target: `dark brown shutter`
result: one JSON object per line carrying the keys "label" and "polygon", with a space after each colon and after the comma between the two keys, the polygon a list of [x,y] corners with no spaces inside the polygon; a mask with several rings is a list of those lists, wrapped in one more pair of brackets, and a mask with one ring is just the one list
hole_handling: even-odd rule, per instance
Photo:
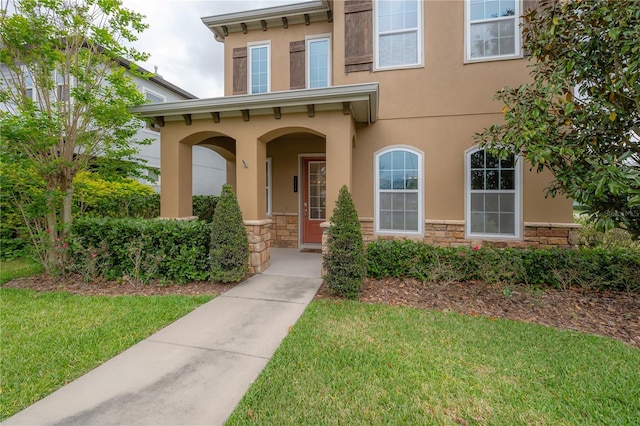
{"label": "dark brown shutter", "polygon": [[247,92],[247,50],[246,46],[241,48],[233,48],[233,95],[246,94]]}
{"label": "dark brown shutter", "polygon": [[373,4],[372,0],[347,0],[345,3],[345,72],[371,71],[373,67]]}
{"label": "dark brown shutter", "polygon": [[303,89],[306,87],[305,78],[305,40],[290,42],[290,90],[299,89]]}

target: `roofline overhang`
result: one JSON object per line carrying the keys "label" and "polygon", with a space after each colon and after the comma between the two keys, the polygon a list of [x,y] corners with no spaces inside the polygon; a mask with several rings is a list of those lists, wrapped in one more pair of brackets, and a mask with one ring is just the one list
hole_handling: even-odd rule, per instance
{"label": "roofline overhang", "polygon": [[153,118],[162,122],[181,120],[186,117],[196,119],[201,116],[210,118],[214,114],[219,119],[230,117],[272,114],[277,109],[278,115],[309,110],[317,111],[342,109],[345,114],[351,113],[357,122],[371,124],[377,121],[378,110],[379,86],[376,82],[371,83],[330,87],[326,88],[294,90],[259,94],[241,95],[141,105],[136,107],[131,110],[141,118]]}
{"label": "roofline overhang", "polygon": [[314,14],[331,12],[331,0],[313,0],[304,2],[272,7],[205,17],[201,18],[202,22],[214,33],[217,41],[223,41],[226,35],[225,29],[232,27],[237,27],[243,24],[258,22],[270,19],[276,19],[294,17]]}
{"label": "roofline overhang", "polygon": [[148,76],[148,80],[153,82],[163,87],[184,98],[189,99],[198,99],[198,97],[179,87],[166,80],[159,75],[151,72],[136,64],[134,64],[130,61],[123,58],[119,58],[118,61],[120,65],[129,70],[135,69],[138,72],[144,75]]}

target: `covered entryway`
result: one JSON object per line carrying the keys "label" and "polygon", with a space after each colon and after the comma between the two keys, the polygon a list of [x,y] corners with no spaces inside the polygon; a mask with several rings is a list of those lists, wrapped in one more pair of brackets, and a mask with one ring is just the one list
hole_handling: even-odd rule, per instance
{"label": "covered entryway", "polygon": [[[166,218],[192,219],[191,196],[191,146],[204,143],[227,155],[230,174],[235,170],[235,176],[228,176],[229,184],[235,178],[235,189],[250,240],[250,264],[252,272],[259,273],[269,266],[269,248],[280,240],[279,229],[282,224],[288,233],[285,247],[320,246],[322,239],[320,224],[326,221],[343,185],[351,186],[352,150],[357,126],[367,126],[377,120],[378,83],[365,84],[194,100],[140,106],[134,110],[142,117],[154,119],[161,129],[161,169],[163,180],[161,195],[161,215]],[[290,146],[279,154],[275,146],[289,140]],[[283,159],[295,152],[293,163]],[[273,181],[269,184],[268,170],[273,172]],[[270,190],[273,203],[268,203]]]}

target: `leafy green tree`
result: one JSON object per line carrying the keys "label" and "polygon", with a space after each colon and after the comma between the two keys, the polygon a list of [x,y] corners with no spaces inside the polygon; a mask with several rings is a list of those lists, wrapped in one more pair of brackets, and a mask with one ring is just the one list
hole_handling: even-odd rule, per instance
{"label": "leafy green tree", "polygon": [[[144,99],[120,60],[141,61],[147,57],[128,45],[136,39],[135,34],[146,28],[142,16],[123,7],[120,0],[8,0],[2,2],[0,13],[0,103],[4,106],[0,112],[0,155],[3,166],[35,171],[43,183],[44,200],[41,208],[42,220],[29,221],[36,245],[64,240],[72,222],[73,181],[75,176],[95,164],[117,164],[109,159],[128,160],[136,152],[129,142],[141,124],[130,112],[131,107],[144,103]],[[64,253],[52,250],[41,251],[41,260],[45,267],[60,264]],[[129,72],[136,73],[134,65]],[[39,242],[37,236],[46,238]]]}
{"label": "leafy green tree", "polygon": [[330,220],[331,224],[328,231],[328,238],[327,242],[328,250],[324,255],[323,261],[325,270],[325,282],[332,293],[349,298],[356,299],[362,286],[362,282],[366,275],[366,260],[360,224],[354,203],[347,187],[343,186],[340,190],[334,211]]}
{"label": "leafy green tree", "polygon": [[561,192],[577,201],[600,229],[624,227],[637,239],[640,235],[640,1],[576,0],[572,1],[542,0],[539,8],[527,12],[524,17],[523,35],[524,49],[532,54],[531,73],[532,81],[515,89],[505,88],[497,93],[496,98],[504,103],[504,124],[491,126],[475,137],[492,152],[503,157],[516,151],[539,172],[546,168],[556,176],[547,191],[552,197]]}
{"label": "leafy green tree", "polygon": [[210,251],[211,280],[219,282],[240,282],[248,272],[249,250],[248,236],[244,224],[240,207],[230,185],[223,185],[222,192],[217,202],[212,222],[212,229]]}

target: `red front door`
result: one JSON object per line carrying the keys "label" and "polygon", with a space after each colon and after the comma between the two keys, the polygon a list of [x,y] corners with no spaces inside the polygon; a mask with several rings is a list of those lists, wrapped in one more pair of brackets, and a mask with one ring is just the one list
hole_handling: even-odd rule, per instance
{"label": "red front door", "polygon": [[302,177],[302,209],[301,213],[302,219],[302,244],[321,244],[322,240],[322,231],[320,224],[326,220],[326,163],[324,158],[303,158]]}

